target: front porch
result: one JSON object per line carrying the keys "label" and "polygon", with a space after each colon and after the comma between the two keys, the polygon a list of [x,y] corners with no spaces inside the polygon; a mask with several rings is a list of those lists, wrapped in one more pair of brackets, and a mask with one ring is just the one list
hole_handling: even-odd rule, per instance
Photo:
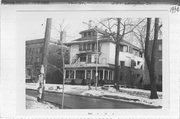
{"label": "front porch", "polygon": [[[65,77],[63,78],[68,79],[90,79],[95,80],[96,78],[96,70],[95,66],[94,68],[87,67],[89,68],[81,68],[75,69],[71,68],[65,69],[65,73],[64,71],[65,75],[64,75]],[[114,73],[113,69],[105,68],[101,68],[103,67],[99,68],[98,69],[98,80],[101,80],[112,81],[114,77]]]}

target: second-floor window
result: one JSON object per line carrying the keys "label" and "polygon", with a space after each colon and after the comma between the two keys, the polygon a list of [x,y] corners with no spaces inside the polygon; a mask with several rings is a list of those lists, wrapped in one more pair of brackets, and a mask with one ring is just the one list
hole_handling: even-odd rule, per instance
{"label": "second-floor window", "polygon": [[89,44],[87,44],[87,50],[91,50],[91,45]]}
{"label": "second-floor window", "polygon": [[127,46],[123,46],[123,50],[124,52],[128,52],[128,47]]}
{"label": "second-floor window", "polygon": [[88,59],[87,57],[88,60],[86,61],[89,63],[91,63],[91,55],[87,55]]}
{"label": "second-floor window", "polygon": [[83,51],[87,50],[86,49],[86,44],[83,44]]}
{"label": "second-floor window", "polygon": [[79,51],[86,51],[93,50],[94,52],[94,48],[96,51],[95,47],[96,48],[94,43],[88,43],[84,44],[80,44],[79,47]]}
{"label": "second-floor window", "polygon": [[86,62],[86,56],[80,56],[80,62]]}

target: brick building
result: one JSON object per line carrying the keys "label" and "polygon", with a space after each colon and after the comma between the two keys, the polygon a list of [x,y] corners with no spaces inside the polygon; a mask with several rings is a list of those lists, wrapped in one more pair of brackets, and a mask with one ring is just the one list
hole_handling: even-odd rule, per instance
{"label": "brick building", "polygon": [[26,41],[26,79],[29,79],[36,78],[39,73],[41,64],[42,64],[43,50],[44,43],[44,39],[35,39],[37,40],[32,40]]}
{"label": "brick building", "polygon": [[[32,40],[26,41],[26,82],[30,82],[38,80],[37,79],[38,74],[39,74],[42,63],[43,53],[44,39],[34,39],[36,40]],[[62,71],[58,70],[62,68],[61,46],[56,45],[56,42],[54,42],[50,41],[48,47],[48,59],[47,76],[46,83],[62,83],[63,75],[62,76]],[[65,58],[65,63],[67,63],[69,59],[68,52],[67,46],[66,48],[64,45],[63,50],[64,48]]]}

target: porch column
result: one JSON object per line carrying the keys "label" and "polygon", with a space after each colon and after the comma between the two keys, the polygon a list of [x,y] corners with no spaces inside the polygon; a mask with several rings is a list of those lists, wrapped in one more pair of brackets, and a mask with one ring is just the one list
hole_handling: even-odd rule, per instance
{"label": "porch column", "polygon": [[91,70],[91,80],[92,78],[92,68]]}
{"label": "porch column", "polygon": [[110,80],[113,80],[114,76],[114,71],[112,71],[112,79]]}
{"label": "porch column", "polygon": [[76,70],[74,70],[74,79],[76,79]]}
{"label": "porch column", "polygon": [[108,72],[107,76],[107,80],[109,80],[109,70],[107,70]]}
{"label": "porch column", "polygon": [[103,69],[103,79],[101,80],[104,80],[105,74],[105,69]]}
{"label": "porch column", "polygon": [[64,70],[63,75],[63,79],[67,78],[66,77],[66,70]]}
{"label": "porch column", "polygon": [[87,70],[85,68],[85,79],[87,79]]}

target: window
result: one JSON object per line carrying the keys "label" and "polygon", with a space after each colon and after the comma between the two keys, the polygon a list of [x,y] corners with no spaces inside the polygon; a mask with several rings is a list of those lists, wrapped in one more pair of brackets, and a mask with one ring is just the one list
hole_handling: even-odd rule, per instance
{"label": "window", "polygon": [[91,36],[91,32],[88,32],[88,36]]}
{"label": "window", "polygon": [[87,79],[91,79],[91,71],[89,70],[87,70],[86,76],[87,74]]}
{"label": "window", "polygon": [[84,34],[84,37],[87,37],[86,31]]}
{"label": "window", "polygon": [[80,56],[80,62],[86,62],[86,56]]}
{"label": "window", "polygon": [[129,52],[132,53],[133,53],[133,51],[132,47],[129,47]]}
{"label": "window", "polygon": [[66,76],[64,77],[69,78],[69,70],[66,70]]}
{"label": "window", "polygon": [[43,47],[41,47],[40,50],[41,53],[43,53]]}
{"label": "window", "polygon": [[33,57],[31,57],[30,60],[30,64],[33,64]]}
{"label": "window", "polygon": [[123,46],[123,50],[124,52],[128,52],[128,47],[127,46]]}
{"label": "window", "polygon": [[39,63],[40,62],[40,58],[38,57],[36,57],[36,62]]}
{"label": "window", "polygon": [[99,59],[97,55],[95,55],[95,63],[99,63]]}
{"label": "window", "polygon": [[40,48],[37,48],[37,54],[40,54]]}
{"label": "window", "polygon": [[142,52],[141,53],[140,51],[139,56],[142,57]]}
{"label": "window", "polygon": [[158,50],[161,51],[162,51],[162,44],[159,44],[158,46]]}
{"label": "window", "polygon": [[120,51],[123,52],[123,47],[124,46],[120,45]]}
{"label": "window", "polygon": [[85,79],[85,71],[83,70],[77,70],[76,73],[76,78],[79,79]]}
{"label": "window", "polygon": [[86,62],[91,63],[91,55],[88,55],[88,61]]}
{"label": "window", "polygon": [[29,53],[31,56],[31,48],[29,48]]}
{"label": "window", "polygon": [[70,78],[74,78],[74,71],[72,70],[70,70],[69,74],[70,72]]}
{"label": "window", "polygon": [[34,54],[34,47],[32,50],[32,54]]}
{"label": "window", "polygon": [[86,44],[83,44],[83,51],[87,50],[86,49]]}
{"label": "window", "polygon": [[93,42],[92,47],[93,52],[95,49],[95,44]]}
{"label": "window", "polygon": [[125,66],[125,61],[120,61],[120,66],[123,67]]}
{"label": "window", "polygon": [[88,44],[87,45],[87,50],[91,50],[91,47],[90,46],[92,45]]}
{"label": "window", "polygon": [[83,45],[81,43],[79,46],[79,51],[82,51],[83,49]]}
{"label": "window", "polygon": [[134,55],[139,56],[139,52],[135,49],[134,48],[133,53]]}

